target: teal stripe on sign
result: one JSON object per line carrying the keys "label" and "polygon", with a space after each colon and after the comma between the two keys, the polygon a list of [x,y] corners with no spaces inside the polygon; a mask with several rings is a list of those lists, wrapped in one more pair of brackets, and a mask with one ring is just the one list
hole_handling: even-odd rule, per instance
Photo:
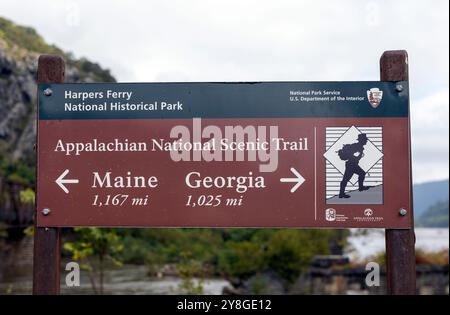
{"label": "teal stripe on sign", "polygon": [[[396,82],[362,81],[364,82],[270,82],[248,83],[99,83],[77,84],[40,84],[38,89],[39,95],[39,120],[89,119],[167,119],[200,117],[205,118],[286,118],[319,117],[408,117],[408,89],[407,82],[400,82],[404,88],[401,92],[396,91]],[[375,108],[368,102],[367,91],[377,87],[382,93],[381,103]]]}

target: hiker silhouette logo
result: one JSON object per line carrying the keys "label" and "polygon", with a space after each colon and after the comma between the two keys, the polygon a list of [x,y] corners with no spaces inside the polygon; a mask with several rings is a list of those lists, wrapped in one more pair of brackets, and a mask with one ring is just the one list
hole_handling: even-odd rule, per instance
{"label": "hiker silhouette logo", "polygon": [[326,200],[327,204],[383,204],[383,132],[382,127],[352,127],[326,127],[326,146],[324,155],[326,166]]}

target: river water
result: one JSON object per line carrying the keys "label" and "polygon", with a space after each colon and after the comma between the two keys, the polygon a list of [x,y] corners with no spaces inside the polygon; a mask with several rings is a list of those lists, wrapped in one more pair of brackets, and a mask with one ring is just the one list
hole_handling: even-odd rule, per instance
{"label": "river water", "polygon": [[[165,277],[157,278],[147,276],[148,270],[147,266],[139,265],[125,265],[119,268],[105,271],[104,288],[103,294],[190,294],[181,289],[182,280],[177,277]],[[9,276],[4,277],[4,281],[0,282],[0,294],[30,294],[32,286],[31,269],[23,270],[16,270]],[[71,287],[67,286],[65,281],[66,271],[61,270],[61,294],[95,294],[87,272],[81,271],[80,287],[75,286]],[[195,279],[191,279],[195,285],[201,285],[204,294],[210,295],[211,294],[218,295],[222,294],[222,289],[226,286],[232,287],[227,280],[219,279]]]}
{"label": "river water", "polygon": [[[348,239],[349,246],[346,249],[346,255],[348,255],[352,261],[358,261],[367,259],[385,251],[385,233],[384,229],[351,229],[351,235]],[[416,240],[416,249],[422,250],[428,252],[436,252],[446,250],[448,251],[449,247],[449,228],[415,228]]]}
{"label": "river water", "polygon": [[[148,276],[148,270],[147,266],[126,265],[120,268],[112,270],[105,271],[104,294],[178,294],[189,293],[181,289],[182,280],[177,277],[165,277],[157,278]],[[211,295],[209,294],[218,295],[222,294],[223,287],[228,286],[232,287],[226,280],[220,279],[199,279],[195,278],[191,280],[193,284],[202,286],[203,294]],[[67,287],[63,278],[61,284],[62,294],[93,294],[92,286],[88,277],[85,274],[81,276],[80,287]]]}

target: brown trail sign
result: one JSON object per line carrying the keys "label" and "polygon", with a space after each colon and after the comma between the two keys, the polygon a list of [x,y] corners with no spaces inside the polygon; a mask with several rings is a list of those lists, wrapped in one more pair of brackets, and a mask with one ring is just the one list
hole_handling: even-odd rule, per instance
{"label": "brown trail sign", "polygon": [[[319,228],[376,227],[398,230],[386,230],[390,293],[412,293],[413,278],[398,275],[396,258],[410,264],[415,247],[408,237],[412,234],[413,222],[411,198],[409,102],[408,76],[395,76],[398,67],[406,69],[406,52],[386,52],[382,58],[382,81],[364,82],[271,82],[249,83],[143,83],[121,84],[62,84],[63,62],[56,57],[42,56],[39,63],[38,113],[37,224],[35,270],[35,293],[58,293],[59,227],[83,226],[166,227],[286,227]],[[55,277],[48,286],[39,287],[45,270],[52,271]],[[43,74],[61,73],[58,78],[49,78]],[[406,253],[403,258],[392,255],[393,251]],[[399,237],[407,248],[397,245]],[[44,265],[41,260],[44,253],[47,257]]]}

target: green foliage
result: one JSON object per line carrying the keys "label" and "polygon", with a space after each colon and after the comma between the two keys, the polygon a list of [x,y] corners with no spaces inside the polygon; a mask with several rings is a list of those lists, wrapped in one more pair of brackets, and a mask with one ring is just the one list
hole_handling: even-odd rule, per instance
{"label": "green foliage", "polygon": [[75,233],[78,235],[74,242],[66,242],[63,247],[71,253],[74,260],[81,261],[95,254],[104,257],[110,258],[115,263],[120,264],[117,258],[118,254],[124,249],[120,236],[112,229],[106,228],[74,228]]}
{"label": "green foliage", "polygon": [[227,276],[235,278],[246,278],[265,268],[264,254],[262,244],[258,242],[244,241],[239,242],[235,241],[227,241],[224,250],[220,255],[219,262],[219,269],[223,271]]}
{"label": "green foliage", "polygon": [[[154,275],[166,264],[177,264],[179,272],[196,276],[213,275],[221,275],[233,280],[245,279],[253,275],[269,270],[274,270],[282,277],[288,281],[295,279],[309,264],[314,255],[329,253],[329,244],[345,238],[347,234],[334,230],[249,229],[117,229],[117,232],[123,240],[124,249],[120,254],[120,259],[125,262],[142,263],[143,257],[149,268],[149,272]],[[202,266],[200,270],[191,266]]]}
{"label": "green foliage", "polygon": [[34,226],[27,226],[29,227],[25,228],[23,232],[24,234],[25,235],[29,237],[33,237],[34,235]]}
{"label": "green foliage", "polygon": [[270,294],[270,292],[267,292],[267,290],[268,284],[266,279],[261,276],[261,274],[256,274],[256,275],[251,284],[251,288],[250,289],[251,293],[257,295],[266,294]]}
{"label": "green foliage", "polygon": [[443,250],[435,252],[429,251],[425,251],[417,248],[416,253],[416,264],[436,265],[443,266],[448,266],[449,264],[449,254],[448,250]]}
{"label": "green foliage", "polygon": [[157,263],[156,257],[150,257],[149,247],[147,243],[144,239],[139,238],[135,238],[129,235],[122,235],[122,242],[124,250],[119,253],[120,258],[119,259],[128,263],[135,264],[143,264],[153,262],[152,258]]}
{"label": "green foliage", "polygon": [[5,156],[1,156],[0,159],[0,176],[8,179],[17,181],[21,182],[25,184],[33,184],[35,181],[35,167],[26,165],[26,164],[19,161],[11,160]]}
{"label": "green foliage", "polygon": [[322,230],[291,230],[279,230],[274,233],[267,244],[268,249],[266,254],[268,266],[280,274],[285,279],[292,282],[309,264],[314,255],[323,254],[328,254],[329,248],[330,231]]}
{"label": "green foliage", "polygon": [[8,226],[2,222],[0,222],[0,239],[2,238],[6,238],[8,237],[8,233],[7,228]]}
{"label": "green foliage", "polygon": [[20,191],[19,195],[20,199],[21,202],[25,204],[34,204],[35,202],[35,193],[31,188],[27,188],[27,189]]}
{"label": "green foliage", "polygon": [[[0,17],[0,39],[5,42],[8,48],[16,47],[24,49],[27,51],[42,54],[55,54],[63,57],[68,65],[75,67],[80,71],[80,78],[82,79],[88,76],[93,76],[93,81],[98,82],[115,82],[115,78],[113,77],[108,69],[104,69],[98,64],[90,61],[85,58],[76,59],[71,53],[66,53],[56,46],[48,44],[45,41],[33,28],[17,25],[7,19]],[[16,56],[21,58],[21,55]]]}
{"label": "green foliage", "polygon": [[269,269],[276,271],[280,276],[289,281],[294,280],[309,264],[314,255],[329,253],[329,246],[330,240],[336,238],[336,231],[318,230],[295,230],[291,229],[275,230],[258,230],[254,229],[252,233],[245,234],[248,240],[239,239],[244,233],[231,231],[233,241],[226,242],[225,248],[220,255],[219,268],[229,277],[242,279]]}
{"label": "green foliage", "polygon": [[441,201],[432,206],[425,211],[420,217],[418,221],[418,226],[429,227],[449,227],[449,200],[446,201]]}
{"label": "green foliage", "polygon": [[53,45],[48,45],[44,40],[33,28],[29,27],[19,26],[4,18],[0,17],[0,38],[4,40],[9,46],[16,45],[20,47],[24,48],[30,51],[41,53],[63,55],[63,52],[58,48]]}
{"label": "green foliage", "polygon": [[158,274],[161,270],[166,262],[164,256],[154,252],[149,252],[144,255],[145,259],[145,263],[147,264],[148,268],[148,274],[152,276],[154,276]]}
{"label": "green foliage", "polygon": [[143,240],[141,245],[145,246],[146,250],[154,255],[162,256],[166,263],[177,263],[182,260],[181,252],[188,254],[204,264],[213,264],[217,259],[217,253],[222,243],[222,239],[220,234],[217,230],[207,229],[143,229],[131,231],[121,229],[122,236],[128,234],[131,238]]}
{"label": "green foliage", "polygon": [[[178,289],[179,289],[179,294],[199,295],[203,293],[203,281],[202,279],[203,267],[201,263],[193,258],[189,252],[182,251],[180,254],[181,260],[177,266],[178,275],[180,276],[181,280]],[[200,275],[200,280],[196,281],[193,278]]]}
{"label": "green foliage", "polygon": [[[98,228],[74,228],[74,232],[76,233],[76,239],[72,242],[68,242],[64,243],[63,248],[71,253],[73,259],[79,262],[82,269],[88,271],[90,276],[92,286],[95,293],[103,294],[103,285],[105,261],[107,258],[116,266],[121,266],[122,262],[118,258],[118,254],[123,251],[123,246],[122,239],[114,229],[106,228],[102,229]],[[94,271],[96,270],[94,265],[90,259],[94,257],[98,258],[99,287],[97,286]]]}
{"label": "green foliage", "polygon": [[[449,254],[448,250],[434,251],[425,251],[421,249],[416,249],[415,256],[417,265],[430,265],[449,266]],[[386,254],[384,251],[376,254],[368,258],[367,262],[371,261],[376,262],[383,266],[386,266]]]}
{"label": "green foliage", "polygon": [[85,58],[82,58],[78,60],[72,59],[68,59],[68,63],[72,65],[78,69],[83,74],[81,75],[86,75],[90,74],[94,75],[94,80],[98,82],[115,82],[115,78],[113,77],[108,69],[103,69],[99,64],[90,61]]}

